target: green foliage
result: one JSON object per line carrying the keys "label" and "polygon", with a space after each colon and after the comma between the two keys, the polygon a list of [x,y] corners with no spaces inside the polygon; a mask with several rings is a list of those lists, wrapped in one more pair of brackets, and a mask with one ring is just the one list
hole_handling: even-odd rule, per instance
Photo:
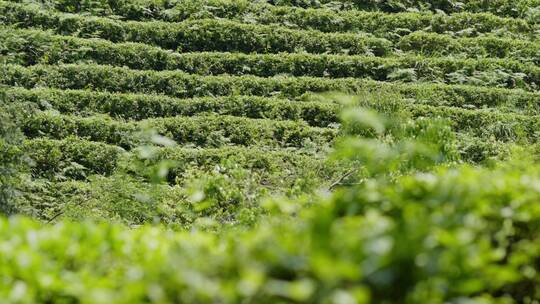
{"label": "green foliage", "polygon": [[[292,6],[308,8],[327,8],[333,10],[341,10],[346,17],[348,13],[355,13],[354,8],[366,11],[398,12],[417,11],[431,11],[451,13],[465,12],[476,13],[489,12],[499,16],[518,17],[528,17],[534,9],[540,6],[540,2],[536,0],[520,0],[516,1],[506,0],[485,1],[479,0],[458,1],[446,0],[435,1],[417,0],[393,0],[389,1],[367,0],[280,0],[253,1],[243,0],[200,0],[178,1],[83,1],[75,3],[69,0],[40,0],[32,2],[44,4],[43,7],[73,13],[89,13],[102,16],[120,16],[134,20],[145,20],[158,18],[170,21],[179,21],[193,16],[202,17],[234,18],[237,14],[242,14],[262,12],[267,15],[271,12],[296,12],[295,8],[287,7]],[[265,2],[272,5],[260,5]],[[23,2],[19,0],[15,2]]]}
{"label": "green foliage", "polygon": [[73,114],[84,116],[95,114],[107,114],[114,118],[130,120],[140,120],[150,118],[182,116],[191,116],[207,112],[242,117],[279,120],[303,120],[312,126],[325,127],[338,122],[337,115],[341,108],[340,104],[322,101],[303,101],[269,97],[247,96],[232,96],[204,97],[185,99],[173,98],[166,96],[154,94],[123,94],[82,90],[63,90],[39,88],[30,90],[18,87],[0,88],[0,97],[7,103],[27,103],[40,110],[53,110],[65,114]]}
{"label": "green foliage", "polygon": [[479,60],[447,58],[429,58],[410,56],[399,58],[382,58],[367,56],[326,55],[304,54],[249,54],[227,53],[192,53],[178,54],[142,44],[117,44],[94,39],[67,38],[63,36],[56,36],[40,31],[16,30],[7,30],[0,33],[6,44],[4,52],[11,55],[4,62],[28,65],[38,63],[50,64],[88,62],[118,66],[126,66],[133,69],[170,70],[180,70],[191,74],[214,75],[222,74],[239,75],[245,74],[266,77],[279,75],[306,76],[337,78],[351,77],[360,78],[369,78],[381,81],[396,80],[409,82],[422,81],[465,84],[484,85],[495,87],[523,88],[535,91],[540,83],[540,69],[533,65],[505,59],[483,59]]}
{"label": "green foliage", "polygon": [[349,33],[324,33],[317,31],[304,31],[272,26],[246,24],[227,20],[209,19],[189,21],[180,23],[152,22],[127,22],[95,17],[89,18],[76,15],[63,15],[40,10],[39,7],[0,2],[0,22],[25,27],[37,27],[54,30],[57,34],[68,35],[76,34],[83,37],[105,38],[114,42],[142,42],[181,52],[210,51],[214,50],[227,51],[268,53],[304,51],[311,53],[373,54],[381,57],[389,52],[391,43],[387,39]]}
{"label": "green foliage", "polygon": [[[111,8],[111,3],[103,2],[92,2],[97,6],[87,7],[82,2],[79,8],[68,7],[61,1],[45,4],[44,8],[51,6],[62,11],[90,13],[92,15],[125,18],[129,20],[162,20],[172,22],[180,22],[188,20],[225,18],[243,22],[259,24],[273,24],[302,29],[311,29],[327,32],[360,32],[369,33],[392,40],[396,39],[411,32],[426,30],[439,33],[443,33],[448,31],[459,32],[463,35],[474,36],[481,34],[493,32],[512,37],[536,37],[535,26],[522,19],[501,18],[490,14],[465,12],[450,15],[413,12],[404,12],[396,14],[389,14],[354,10],[338,11],[326,9],[306,9],[295,7],[281,7],[258,3],[246,0],[235,1],[225,0],[188,0],[190,1],[161,2],[162,6],[155,2],[141,3],[133,9],[134,5],[126,7],[126,3],[115,2]],[[33,1],[39,3],[43,1]]]}
{"label": "green foliage", "polygon": [[451,55],[469,58],[495,57],[498,58],[514,58],[533,62],[539,64],[540,46],[538,42],[504,38],[500,38],[495,36],[488,36],[472,38],[465,38],[455,39],[452,35],[428,33],[424,32],[415,32],[402,38],[396,45],[403,51],[408,52],[412,51],[425,56],[446,56]]}
{"label": "green foliage", "polygon": [[28,137],[44,136],[57,139],[65,138],[73,135],[120,146],[127,149],[141,145],[142,140],[136,132],[145,127],[149,127],[156,130],[160,134],[169,137],[178,143],[209,147],[220,147],[232,144],[244,146],[255,145],[274,147],[304,147],[307,141],[315,143],[322,147],[333,139],[337,133],[336,129],[309,127],[306,123],[299,121],[273,121],[261,119],[252,119],[222,115],[208,114],[191,117],[156,118],[137,122],[125,122],[113,120],[106,116],[93,116],[82,118],[48,112],[39,112],[24,120],[21,125],[23,130]]}
{"label": "green foliage", "polygon": [[[13,303],[463,303],[538,304],[540,297],[540,183],[539,0],[386,0],[84,0],[0,0],[0,212],[19,215],[0,219],[0,302]],[[20,216],[31,216],[41,224]]]}
{"label": "green foliage", "polygon": [[[342,131],[344,135],[337,143],[333,159],[345,159],[352,161],[353,167],[358,167],[347,178],[358,174],[361,181],[371,177],[380,175],[399,176],[412,170],[419,171],[425,171],[437,164],[455,162],[460,158],[455,143],[455,135],[448,122],[438,119],[421,119],[415,120],[407,119],[407,113],[394,112],[391,119],[382,117],[371,110],[355,107],[353,102],[353,107],[346,110],[342,113],[343,126]],[[338,95],[336,98],[341,99],[345,98]]]}
{"label": "green foliage", "polygon": [[91,89],[100,91],[153,94],[160,94],[183,98],[206,96],[246,95],[290,97],[300,98],[307,93],[316,92],[339,91],[349,93],[383,90],[396,92],[406,98],[411,98],[423,102],[443,104],[459,104],[493,106],[502,104],[535,105],[540,93],[517,90],[460,85],[448,85],[428,83],[391,83],[349,78],[335,79],[308,77],[272,77],[268,78],[251,76],[199,76],[176,71],[139,71],[107,66],[78,64],[76,65],[60,65],[56,66],[40,65],[25,67],[13,65],[2,65],[0,72],[0,84],[29,88],[44,87],[63,89]]}
{"label": "green foliage", "polygon": [[[148,226],[132,229],[112,224],[80,223],[66,222],[46,226],[18,218],[0,221],[1,264],[6,273],[0,294],[11,301],[44,302],[52,300],[129,303],[142,301],[159,302],[217,302],[232,303],[243,301],[262,303],[347,301],[353,303],[393,303],[397,301],[416,303],[429,299],[430,303],[457,303],[464,301],[483,303],[533,303],[540,293],[537,263],[540,256],[538,233],[540,218],[538,183],[540,168],[525,158],[491,169],[463,166],[437,169],[391,177],[388,173],[404,162],[413,162],[418,170],[436,165],[438,157],[433,157],[440,146],[425,147],[436,138],[444,139],[447,135],[444,125],[427,124],[404,129],[420,135],[417,140],[404,140],[410,144],[404,151],[399,143],[387,145],[368,140],[357,146],[352,139],[339,154],[351,160],[362,159],[370,174],[358,185],[340,188],[330,197],[318,199],[300,209],[293,218],[276,212],[256,227],[246,230],[220,228],[220,233],[198,232],[175,232]],[[241,205],[245,203],[227,177],[241,173],[230,172],[205,177],[188,192],[195,213],[223,210],[223,204]],[[264,206],[280,205],[283,211],[292,210],[296,202],[276,202]],[[215,229],[217,223],[210,220],[199,220],[198,228]],[[111,199],[117,200],[118,187],[108,187]],[[379,129],[374,119],[367,128]],[[137,215],[127,213],[135,220]],[[349,149],[352,145],[362,149]]]}
{"label": "green foliage", "polygon": [[13,105],[7,104],[0,100],[0,188],[0,213],[9,214],[16,210],[14,202],[18,184],[21,179],[21,174],[26,162],[23,156],[23,152],[20,147],[22,136],[18,127],[13,112],[17,110]]}
{"label": "green foliage", "polygon": [[[178,143],[189,144],[201,147],[223,147],[228,145],[308,148],[312,144],[317,144],[319,150],[331,143],[340,132],[336,129],[310,127],[301,122],[258,120],[238,117],[207,115],[188,117],[159,118],[136,122],[123,122],[112,120],[108,117],[96,116],[79,118],[48,112],[40,112],[24,120],[21,125],[26,135],[32,137],[43,136],[56,139],[62,139],[73,135],[120,146],[129,149],[142,144],[137,132],[141,127],[148,125],[161,134],[170,137]],[[418,106],[403,107],[409,110],[413,118],[432,117],[444,117],[451,120],[455,131],[464,132],[483,138],[492,138],[504,141],[537,143],[538,139],[537,129],[539,123],[537,117],[512,114],[499,114],[488,111],[476,111],[446,107]]]}
{"label": "green foliage", "polygon": [[448,13],[452,13],[465,11],[470,12],[491,12],[502,16],[521,17],[527,15],[529,11],[540,6],[539,0],[494,0],[490,1],[478,0],[465,0],[461,1],[447,0],[437,0],[433,1],[423,0],[391,0],[387,1],[371,0],[269,0],[265,1],[277,5],[281,5],[307,7],[317,7],[324,6],[336,9],[347,10],[345,9],[379,10],[387,12],[397,12],[423,10],[440,11]]}
{"label": "green foliage", "polygon": [[[291,149],[273,150],[256,147],[244,147],[234,146],[218,148],[189,148],[173,147],[153,148],[149,150],[143,146],[137,147],[130,154],[116,146],[84,140],[76,137],[69,137],[63,140],[54,140],[42,138],[27,140],[23,146],[35,163],[32,172],[37,177],[44,177],[62,180],[67,177],[77,179],[83,179],[91,174],[111,175],[117,169],[127,170],[136,173],[140,169],[136,160],[141,159],[143,168],[152,167],[162,160],[169,160],[175,163],[169,172],[168,178],[170,182],[175,182],[175,178],[180,178],[186,170],[197,168],[204,168],[211,169],[227,160],[231,161],[242,168],[275,174],[288,171],[293,173],[295,168],[315,166],[320,166],[322,162],[318,155],[301,150],[297,151]],[[77,166],[81,170],[72,170],[73,166]],[[140,154],[149,156],[140,159]]]}
{"label": "green foliage", "polygon": [[63,180],[67,178],[81,179],[85,178],[90,174],[96,174],[109,175],[116,169],[123,152],[121,148],[116,147],[97,142],[87,142],[72,136],[62,141],[40,138],[33,140],[24,141],[23,148],[27,152],[27,156],[33,160],[32,173],[36,176],[44,177],[55,180]]}
{"label": "green foliage", "polygon": [[[371,16],[353,16],[349,19],[367,23],[359,26],[366,32],[385,39],[357,33],[322,33],[318,30],[303,30],[289,29],[281,26],[250,24],[235,22],[224,19],[212,19],[189,20],[179,23],[155,22],[124,22],[107,18],[87,17],[43,11],[38,7],[5,2],[1,2],[0,8],[4,13],[2,24],[12,24],[20,28],[33,27],[52,30],[57,34],[93,38],[101,38],[116,42],[139,42],[183,52],[206,51],[251,52],[265,53],[296,52],[370,55],[381,56],[392,54],[396,48],[415,52],[419,50],[428,55],[447,54],[464,54],[474,57],[507,57],[532,60],[538,58],[537,26],[523,24],[513,19],[494,22],[492,15],[465,14],[453,16],[407,14],[401,17],[386,17],[387,14],[376,13]],[[326,22],[333,25],[343,24],[343,16],[330,16],[326,18],[309,18],[310,10],[284,21],[285,25],[297,22],[303,15],[307,24],[302,23],[298,26],[303,29],[309,28],[311,24],[320,24]],[[530,34],[523,36],[507,30],[505,23],[517,22],[516,27]],[[275,19],[281,21],[284,17],[282,12],[276,14]],[[478,36],[471,40],[468,36]],[[422,44],[427,37],[431,39]],[[422,47],[416,47],[420,43]]]}

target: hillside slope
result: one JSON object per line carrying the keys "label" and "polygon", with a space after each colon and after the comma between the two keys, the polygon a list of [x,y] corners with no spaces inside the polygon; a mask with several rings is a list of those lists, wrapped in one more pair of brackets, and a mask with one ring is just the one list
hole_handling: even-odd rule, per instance
{"label": "hillside slope", "polygon": [[[128,303],[148,302],[223,303],[253,302],[394,303],[487,303],[537,303],[540,298],[537,187],[538,169],[534,162],[502,165],[498,162],[512,159],[516,150],[535,156],[540,135],[540,1],[320,0],[132,0],[75,1],[67,0],[0,0],[0,105],[9,115],[2,113],[0,151],[4,151],[0,195],[3,212],[27,216],[43,223],[17,218],[0,220],[0,268],[6,288],[0,287],[0,297],[16,303],[51,302]],[[14,172],[10,162],[27,163],[17,179],[3,178]],[[528,166],[527,181],[519,179],[520,166]],[[483,179],[500,178],[504,187],[490,180],[483,191]],[[415,215],[426,220],[425,226],[414,221]],[[84,257],[96,245],[100,251]],[[531,192],[531,197],[508,186]],[[344,237],[350,231],[358,231],[359,235]],[[493,199],[494,207],[483,204]]]}

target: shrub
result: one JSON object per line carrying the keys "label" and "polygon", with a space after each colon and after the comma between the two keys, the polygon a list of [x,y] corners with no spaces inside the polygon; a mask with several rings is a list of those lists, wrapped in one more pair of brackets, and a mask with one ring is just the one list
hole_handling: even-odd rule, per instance
{"label": "shrub", "polygon": [[0,98],[0,187],[0,213],[9,214],[15,211],[16,207],[14,202],[17,186],[20,181],[22,172],[25,168],[26,163],[23,152],[20,146],[22,142],[22,135],[16,123],[16,118],[13,112],[14,106],[5,103]]}

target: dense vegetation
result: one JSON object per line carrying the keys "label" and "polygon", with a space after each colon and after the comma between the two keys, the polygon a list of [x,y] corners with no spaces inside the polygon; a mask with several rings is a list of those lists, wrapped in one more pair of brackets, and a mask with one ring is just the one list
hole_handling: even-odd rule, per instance
{"label": "dense vegetation", "polygon": [[540,2],[536,0],[391,0],[128,0],[0,0],[0,213],[0,299],[8,303],[514,303],[540,304],[540,67]]}

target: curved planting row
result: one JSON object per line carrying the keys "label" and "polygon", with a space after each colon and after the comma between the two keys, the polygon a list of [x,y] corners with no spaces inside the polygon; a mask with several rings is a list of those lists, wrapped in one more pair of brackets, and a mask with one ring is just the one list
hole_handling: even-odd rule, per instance
{"label": "curved planting row", "polygon": [[[373,37],[372,35],[348,33],[323,33],[319,31],[289,29],[284,27],[241,23],[222,19],[207,19],[187,21],[181,23],[153,22],[131,22],[119,21],[107,18],[87,17],[68,14],[52,14],[38,9],[18,5],[12,7],[0,1],[0,21],[5,24],[15,25],[20,28],[33,27],[52,30],[58,34],[101,38],[116,42],[140,42],[182,52],[209,51],[225,51],[269,53],[288,52],[296,52],[373,55],[378,56],[385,56],[393,53],[396,46],[406,51],[418,50],[423,54],[453,53],[458,54],[464,53],[471,56],[511,56],[516,59],[537,60],[540,49],[540,41],[527,39],[511,39],[490,35],[479,36],[477,44],[471,44],[471,38],[462,37],[453,35],[422,32],[415,32],[410,35],[419,34],[423,35],[430,34],[430,41],[420,45],[426,47],[411,47],[409,43],[421,43],[417,36],[409,38],[409,33],[398,39],[393,43],[386,39]],[[493,39],[505,42],[501,45],[493,44]],[[443,44],[437,43],[440,39],[447,40]]]}
{"label": "curved planting row", "polygon": [[[186,171],[193,169],[210,170],[225,162],[232,162],[240,168],[281,176],[290,175],[300,177],[301,171],[307,171],[316,172],[322,176],[326,174],[332,174],[331,169],[322,155],[291,150],[280,149],[276,150],[259,147],[230,146],[218,148],[184,148],[178,147],[156,148],[154,158],[142,162],[146,166],[152,166],[163,160],[172,161],[167,178],[172,183],[179,183],[182,176]],[[136,152],[131,153],[113,145],[90,141],[75,137],[70,137],[61,140],[42,138],[29,139],[24,142],[24,147],[34,162],[32,169],[33,176],[37,178],[53,178],[61,173],[65,177],[76,179],[83,179],[92,174],[109,175],[113,174],[119,170],[136,175],[144,173],[130,165],[134,161],[139,161]],[[457,144],[464,160],[472,162],[480,162],[489,157],[502,157],[510,147],[507,143],[495,140],[490,140],[465,133],[460,135]]]}
{"label": "curved planting row", "polygon": [[0,71],[0,84],[30,88],[43,86],[60,89],[90,89],[113,92],[153,93],[179,97],[243,95],[298,97],[310,92],[320,92],[333,91],[356,92],[368,90],[381,90],[390,89],[399,94],[423,102],[454,105],[461,104],[488,106],[511,103],[525,107],[538,102],[540,93],[513,89],[514,90],[460,85],[426,84],[410,84],[379,82],[368,80],[360,80],[352,78],[333,79],[306,77],[280,77],[264,78],[252,76],[201,76],[172,71],[140,71],[106,66],[78,64],[53,66],[39,65],[28,67],[12,65],[2,65]]}
{"label": "curved planting row", "polygon": [[32,103],[42,110],[53,109],[65,114],[81,115],[96,114],[107,114],[113,117],[132,120],[140,120],[149,118],[181,116],[191,116],[205,112],[252,118],[262,118],[278,120],[303,120],[312,126],[325,127],[330,124],[338,122],[338,113],[342,107],[337,103],[311,101],[299,102],[294,100],[252,96],[236,96],[204,97],[185,99],[174,98],[161,95],[127,94],[89,91],[85,90],[27,89],[16,87],[0,88],[0,99],[10,103]]}
{"label": "curved planting row", "polygon": [[334,9],[345,10],[355,9],[394,12],[399,12],[413,10],[421,10],[442,11],[446,13],[467,12],[490,12],[501,16],[522,17],[530,17],[533,21],[534,13],[534,9],[540,7],[540,0],[534,0],[466,0],[461,2],[450,0],[440,0],[436,1],[430,0],[399,0],[391,1],[369,0],[286,0],[262,0],[275,5],[295,6],[304,7],[326,7]]}
{"label": "curved planting row", "polygon": [[473,38],[463,38],[455,39],[453,36],[421,32],[415,32],[402,38],[397,44],[398,49],[407,52],[411,52],[427,56],[452,56],[468,58],[480,58],[484,57],[507,58],[516,60],[533,62],[537,65],[540,64],[540,42],[536,41],[532,42],[524,40],[509,39],[492,36],[488,36]]}
{"label": "curved planting row", "polygon": [[39,112],[24,119],[22,123],[23,132],[30,138],[44,136],[55,139],[66,138],[73,135],[97,141],[118,145],[127,149],[139,146],[145,143],[145,136],[139,132],[145,129],[151,129],[174,140],[178,143],[209,147],[217,147],[231,145],[285,147],[302,147],[307,143],[317,144],[319,147],[323,147],[334,139],[337,133],[337,129],[310,127],[304,122],[255,119],[211,114],[189,117],[154,118],[136,122],[125,122],[111,119],[106,116],[99,116],[81,117],[44,112]]}
{"label": "curved planting row", "polygon": [[[225,116],[207,115],[191,117],[156,118],[135,123],[115,121],[106,117],[98,116],[82,118],[44,112],[33,115],[23,121],[23,130],[29,138],[44,136],[51,138],[60,139],[74,135],[96,141],[100,141],[121,146],[129,149],[145,143],[145,139],[139,130],[150,127],[159,133],[167,136],[179,143],[207,147],[219,147],[229,145],[286,147],[300,147],[316,145],[322,147],[331,142],[338,134],[338,130],[314,128],[298,122],[262,120]],[[537,116],[528,116],[461,109],[449,107],[416,106],[407,107],[414,118],[432,117],[449,119],[455,131],[468,133],[479,137],[514,142],[524,141],[533,143],[538,141],[538,130],[540,123]]]}
{"label": "curved planting row", "polygon": [[[29,156],[34,160],[33,173],[36,177],[52,177],[59,173],[67,173],[69,177],[78,179],[86,177],[80,173],[111,175],[118,169],[140,175],[136,168],[131,168],[132,159],[137,159],[137,153],[128,153],[115,146],[98,142],[94,142],[75,137],[69,137],[66,139],[60,140],[41,138],[26,140],[24,146],[29,152]],[[315,154],[309,154],[286,150],[272,150],[259,147],[250,147],[232,146],[230,147],[197,149],[176,147],[156,149],[154,158],[145,161],[145,166],[153,165],[164,159],[173,162],[168,178],[171,182],[181,177],[183,172],[190,169],[211,169],[225,161],[233,162],[241,168],[260,171],[273,174],[286,174],[296,170],[294,168],[323,168],[323,158]],[[70,172],[65,169],[72,166],[74,162],[82,166],[81,171]]]}
{"label": "curved planting row", "polygon": [[[148,117],[157,117],[194,114],[214,111],[221,114],[234,114],[247,117],[262,116],[260,110],[256,110],[251,106],[244,108],[247,112],[242,112],[242,107],[236,107],[239,102],[249,104],[255,101],[255,107],[265,107],[269,113],[284,113],[272,119],[304,119],[313,122],[324,122],[323,126],[337,122],[340,105],[331,103],[309,102],[293,102],[270,98],[239,96],[216,98],[203,98],[182,100],[161,96],[154,96],[123,94],[97,93],[81,91],[33,90],[4,90],[1,96],[5,100],[18,103],[31,102],[46,108],[51,107],[70,114],[104,113],[123,118],[134,119],[142,119]],[[363,105],[373,107],[383,112],[396,107],[406,109],[415,117],[442,117],[450,119],[459,131],[469,130],[479,136],[485,135],[504,140],[517,140],[521,138],[536,140],[537,116],[527,116],[509,113],[499,113],[491,111],[482,111],[442,106],[434,106],[403,102],[390,107],[370,101]],[[218,145],[229,143],[245,145],[258,144],[254,139],[259,135],[254,135],[249,139],[243,138],[228,129],[228,123],[226,118],[222,125],[209,124],[200,131],[181,125],[187,134],[201,132],[201,138],[185,134],[173,136],[181,142],[194,142],[201,145],[212,145],[212,141],[205,141],[202,137],[214,134]],[[89,135],[86,130],[88,121],[97,125],[111,122],[85,118],[73,123],[66,123],[67,126],[74,124],[78,126],[65,127],[68,133],[59,132],[61,138],[67,136],[72,131],[81,136],[91,136],[96,141],[99,135]],[[54,137],[54,132],[44,127],[52,122],[54,129],[61,129],[62,122],[55,122],[53,117],[46,116],[45,123],[40,127],[38,122],[29,122],[34,126],[27,129],[28,134],[47,134]],[[150,126],[171,134],[176,134],[167,123],[161,124],[162,118],[150,120]],[[132,135],[137,128],[123,126],[121,127],[108,127],[113,133]],[[185,121],[191,127],[191,120],[198,122],[198,117],[188,118],[173,117],[164,120]],[[222,111],[218,108],[208,108],[208,106],[230,108],[230,112]],[[120,145],[127,147],[135,145],[132,141],[124,142]],[[246,121],[242,119],[230,117],[232,125],[236,121]],[[295,146],[302,145],[302,139],[297,139]],[[115,138],[120,141],[118,136],[109,135],[103,138]],[[274,126],[278,130],[281,122],[275,121]],[[139,112],[154,113],[141,117]],[[284,108],[278,107],[286,103],[290,107]],[[116,143],[115,139],[107,139],[107,141]],[[292,111],[296,106],[297,114]],[[293,130],[289,123],[288,129]],[[63,115],[60,120],[65,120]]]}
{"label": "curved planting row", "polygon": [[482,85],[537,90],[540,85],[540,70],[537,66],[506,59],[482,59],[428,58],[411,56],[392,58],[361,56],[297,54],[188,53],[180,54],[141,44],[123,43],[116,44],[107,41],[51,35],[44,32],[23,30],[13,31],[7,30],[0,33],[0,38],[6,42],[2,52],[10,54],[5,61],[27,65],[38,63],[56,64],[63,63],[92,62],[117,66],[125,66],[135,69],[166,70],[180,70],[191,74],[213,75],[220,74],[243,75],[247,74],[266,77],[284,74],[295,76],[309,76],[339,78],[348,77],[369,78],[381,81],[419,81]]}
{"label": "curved planting row", "polygon": [[71,166],[75,163],[81,166],[81,170],[86,173],[108,175],[112,174],[116,169],[120,160],[123,156],[125,151],[119,147],[99,142],[91,142],[72,137],[64,140],[53,140],[46,138],[41,138],[26,140],[23,146],[28,155],[33,161],[32,172],[35,177],[53,177],[55,173],[64,172],[70,177],[79,178],[83,176],[68,173],[66,168]]}
{"label": "curved planting row", "polygon": [[540,138],[538,131],[540,128],[540,117],[536,115],[531,116],[508,113],[500,113],[491,111],[462,109],[442,106],[438,107],[423,105],[413,105],[407,107],[413,117],[440,117],[449,120],[455,130],[486,139],[492,138],[496,140],[529,143],[536,143]]}
{"label": "curved planting row", "polygon": [[[140,120],[150,118],[180,116],[191,116],[201,113],[210,112],[234,116],[241,116],[251,118],[264,118],[278,120],[303,120],[312,126],[323,127],[339,122],[338,115],[344,106],[331,100],[322,100],[316,95],[303,97],[307,100],[240,95],[190,98],[184,99],[152,94],[115,93],[84,90],[63,90],[43,88],[29,89],[18,87],[0,87],[0,99],[8,104],[31,104],[39,110],[55,110],[65,114],[81,115],[106,114],[114,118],[130,120]],[[508,98],[507,103],[481,104],[489,100],[479,100],[476,104],[452,103],[447,100],[418,100],[391,95],[393,99],[386,101],[382,98],[375,100],[365,99],[362,106],[374,106],[380,103],[380,109],[420,105],[461,107],[466,109],[483,108],[502,113],[514,113],[526,115],[540,115],[540,103],[531,102],[527,104],[519,104],[517,99]],[[385,107],[384,103],[391,103],[390,107]]]}
{"label": "curved planting row", "polygon": [[[460,13],[450,15],[413,12],[390,14],[376,12],[356,11],[337,11],[325,9],[306,9],[294,7],[278,7],[266,4],[255,3],[211,0],[212,1],[185,1],[177,2],[174,7],[165,11],[159,11],[142,18],[135,18],[135,20],[162,20],[170,22],[181,22],[186,20],[222,18],[243,22],[262,24],[271,24],[302,29],[311,29],[326,32],[364,32],[388,39],[395,40],[408,33],[423,30],[437,33],[456,32],[463,36],[474,36],[491,32],[504,33],[504,35],[533,39],[538,38],[538,26],[522,19],[502,18],[490,14]],[[117,11],[116,15],[132,20],[131,15],[127,12]],[[103,15],[102,11],[88,11],[92,14]]]}
{"label": "curved planting row", "polygon": [[538,131],[540,127],[539,115],[525,115],[514,113],[502,113],[494,109],[471,109],[443,106],[436,106],[424,104],[401,102],[393,102],[389,104],[378,103],[374,101],[361,102],[361,106],[372,108],[379,112],[391,117],[395,116],[397,112],[403,113],[413,119],[418,120],[429,118],[446,120],[457,134],[466,134],[467,137],[481,138],[485,140],[490,140],[506,142],[513,142],[523,144],[530,144],[537,143],[540,138]]}
{"label": "curved planting row", "polygon": [[[156,1],[140,0],[86,1],[74,2],[70,0],[34,0],[35,3],[42,3],[44,7],[72,13],[90,13],[103,16],[112,15],[122,16],[129,19],[140,20],[145,20],[157,18],[169,20],[181,20],[193,14],[200,14],[224,18],[230,18],[236,14],[250,10],[256,7],[260,10],[264,6],[260,4],[254,5],[253,1],[245,0],[220,0]],[[305,8],[325,8],[345,14],[357,9],[365,11],[379,11],[393,13],[413,10],[426,11],[442,11],[446,13],[473,12],[478,13],[488,12],[500,16],[527,18],[532,15],[534,8],[540,7],[540,0],[470,0],[459,2],[448,0],[435,1],[419,0],[399,0],[395,1],[361,0],[267,0],[257,2],[275,5],[275,11],[283,6],[287,9],[298,7]],[[22,0],[10,0],[14,2],[22,2]]]}
{"label": "curved planting row", "polygon": [[172,24],[165,22],[127,22],[95,17],[90,18],[77,15],[56,14],[25,6],[13,6],[0,1],[0,22],[7,24],[12,24],[22,28],[35,27],[54,30],[57,34],[68,35],[76,34],[83,37],[97,37],[106,39],[116,42],[142,42],[182,52],[211,51],[215,50],[226,51],[252,52],[267,53],[304,51],[312,53],[337,53],[386,55],[390,51],[391,41],[362,34],[342,33],[323,33],[319,31],[311,31],[295,30],[282,27],[246,24],[227,20],[205,19]]}

